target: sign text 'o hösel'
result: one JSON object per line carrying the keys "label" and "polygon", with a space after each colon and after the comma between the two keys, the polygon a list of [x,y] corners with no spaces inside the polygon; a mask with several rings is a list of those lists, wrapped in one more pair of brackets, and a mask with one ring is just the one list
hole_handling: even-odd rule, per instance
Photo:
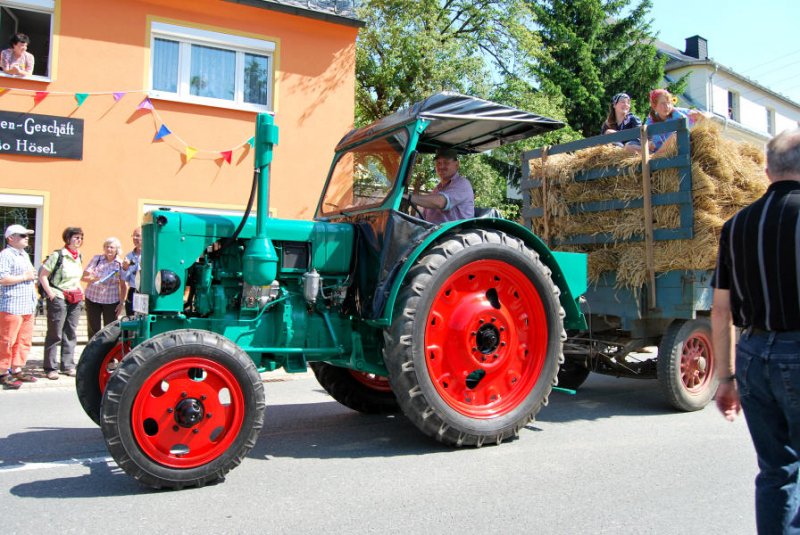
{"label": "sign text 'o h\u00f6sel'", "polygon": [[82,160],[83,150],[83,119],[14,112],[0,111],[0,154],[17,154]]}

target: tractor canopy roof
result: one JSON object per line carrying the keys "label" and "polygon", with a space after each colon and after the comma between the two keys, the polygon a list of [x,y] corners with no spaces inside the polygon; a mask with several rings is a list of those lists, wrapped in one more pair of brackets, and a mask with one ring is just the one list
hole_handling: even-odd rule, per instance
{"label": "tractor canopy roof", "polygon": [[565,125],[556,120],[478,98],[450,92],[442,92],[432,95],[424,100],[364,127],[352,130],[341,139],[336,149],[338,151],[369,138],[421,119],[431,122],[420,136],[417,151],[431,154],[440,148],[452,148],[461,153],[473,153],[482,152],[506,144],[561,128]]}

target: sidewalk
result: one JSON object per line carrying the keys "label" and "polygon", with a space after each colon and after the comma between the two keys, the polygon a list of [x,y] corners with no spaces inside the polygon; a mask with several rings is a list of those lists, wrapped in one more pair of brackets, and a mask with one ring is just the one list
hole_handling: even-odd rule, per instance
{"label": "sidewalk", "polygon": [[[44,345],[35,343],[32,347],[27,363],[26,369],[34,375],[38,380],[34,383],[24,383],[18,391],[33,390],[31,389],[67,387],[75,390],[75,378],[60,374],[58,380],[48,380],[43,370],[43,359]],[[263,382],[281,382],[310,377],[314,377],[313,373],[310,369],[303,373],[288,373],[281,369],[270,372],[265,372],[261,374]],[[85,343],[78,343],[75,350],[75,359],[76,365],[86,345]],[[7,392],[16,392],[12,390],[7,390],[0,388],[0,395]]]}
{"label": "sidewalk", "polygon": [[[31,349],[27,362],[26,369],[38,379],[35,383],[23,383],[20,391],[33,389],[63,387],[75,388],[75,378],[60,374],[58,380],[48,380],[43,370],[43,358],[44,348],[43,344],[34,344]],[[75,353],[75,359],[76,365],[85,347],[86,343],[80,343],[76,346]],[[10,390],[0,389],[0,395],[5,392],[14,392]]]}

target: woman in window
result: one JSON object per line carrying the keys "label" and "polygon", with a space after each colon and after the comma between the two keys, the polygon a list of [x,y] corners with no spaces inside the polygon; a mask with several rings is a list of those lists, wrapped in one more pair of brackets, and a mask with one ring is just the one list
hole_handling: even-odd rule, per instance
{"label": "woman in window", "polygon": [[29,37],[22,33],[17,33],[12,36],[10,43],[11,47],[0,52],[0,68],[6,75],[21,76],[28,76],[33,73],[34,65],[34,56],[26,50],[30,41]]}

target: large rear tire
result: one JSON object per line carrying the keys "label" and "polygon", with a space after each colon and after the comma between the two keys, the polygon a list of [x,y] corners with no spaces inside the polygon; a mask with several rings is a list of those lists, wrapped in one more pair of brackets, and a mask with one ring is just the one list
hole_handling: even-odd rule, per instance
{"label": "large rear tire", "polygon": [[522,241],[499,231],[471,230],[449,236],[424,254],[411,269],[398,297],[391,327],[386,331],[384,355],[393,389],[403,412],[422,432],[446,444],[458,446],[500,442],[516,435],[547,403],[563,353],[563,311],[558,301],[559,291],[550,278],[550,272]]}
{"label": "large rear tire", "polygon": [[124,360],[109,382],[103,398],[101,425],[107,447],[119,466],[138,481],[150,487],[179,489],[188,486],[200,486],[223,479],[226,473],[238,465],[254,445],[263,423],[265,402],[263,383],[252,360],[235,344],[215,333],[198,330],[178,330],[159,335],[137,346]]}
{"label": "large rear tire", "polygon": [[127,350],[123,350],[123,345],[120,340],[120,324],[118,320],[106,326],[91,339],[84,349],[76,367],[76,390],[80,404],[86,413],[97,425],[101,425],[100,412],[101,400],[109,378],[119,366],[122,359]]}
{"label": "large rear tire", "polygon": [[396,398],[386,377],[356,371],[331,365],[323,362],[315,362],[310,365],[319,383],[328,394],[341,404],[356,411],[369,414],[395,413],[399,410]]}
{"label": "large rear tire", "polygon": [[667,329],[659,345],[657,361],[657,375],[660,386],[670,404],[677,409],[685,411],[694,411],[704,408],[714,396],[718,384],[714,372],[714,361],[710,322],[706,317],[688,321],[680,320],[673,321]]}

